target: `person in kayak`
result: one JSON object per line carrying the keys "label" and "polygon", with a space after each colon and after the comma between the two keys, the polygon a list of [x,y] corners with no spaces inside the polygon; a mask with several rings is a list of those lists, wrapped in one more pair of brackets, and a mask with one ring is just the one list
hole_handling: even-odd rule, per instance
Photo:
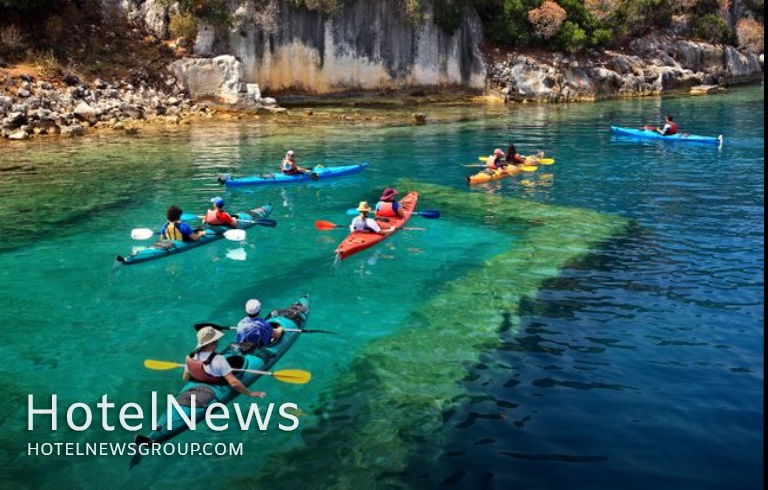
{"label": "person in kayak", "polygon": [[281,164],[281,169],[282,173],[289,175],[293,175],[297,174],[308,173],[309,171],[299,166],[298,165],[295,160],[295,154],[293,150],[288,150]]}
{"label": "person in kayak", "polygon": [[667,136],[672,135],[677,133],[677,125],[673,119],[673,115],[667,115],[666,120],[664,126],[660,128],[656,128],[656,131],[661,134]]}
{"label": "person in kayak", "polygon": [[168,209],[166,215],[167,221],[163,226],[161,230],[161,236],[163,240],[196,241],[207,233],[201,228],[193,230],[190,225],[181,221],[181,217],[183,213],[182,209],[172,204]]}
{"label": "person in kayak", "polygon": [[225,356],[221,355],[216,352],[218,341],[223,336],[222,332],[211,327],[204,327],[196,333],[198,342],[194,352],[187,356],[184,372],[182,376],[185,381],[193,380],[210,384],[229,384],[233,389],[246,396],[264,398],[267,393],[259,391],[252,391],[245,387],[239,379],[234,375],[231,367]]}
{"label": "person in kayak", "polygon": [[282,326],[274,327],[266,321],[258,316],[261,310],[261,302],[257,299],[249,299],[245,305],[246,316],[237,324],[237,343],[253,343],[258,347],[262,347],[278,340],[282,337],[284,330]]}
{"label": "person in kayak", "polygon": [[383,192],[375,208],[375,218],[386,217],[384,218],[393,217],[403,217],[404,210],[394,198],[399,194],[398,191],[392,188],[386,188]]}
{"label": "person in kayak", "polygon": [[237,228],[237,218],[230,215],[224,210],[225,202],[223,198],[219,197],[215,197],[211,199],[213,207],[207,211],[206,215],[203,220],[203,223],[210,225],[214,225],[227,226],[231,228]]}
{"label": "person in kayak", "polygon": [[366,201],[361,201],[356,209],[360,214],[353,219],[349,227],[351,232],[368,232],[386,235],[394,232],[396,228],[392,227],[386,229],[382,229],[375,219],[370,218],[368,215],[372,210]]}
{"label": "person in kayak", "polygon": [[514,144],[510,144],[504,157],[504,161],[508,164],[513,165],[521,165],[525,163],[526,159],[521,155],[517,153],[516,148]]}
{"label": "person in kayak", "polygon": [[505,160],[505,154],[500,148],[496,148],[493,153],[486,160],[486,171],[490,171],[492,173],[498,170],[502,169],[508,164]]}
{"label": "person in kayak", "polygon": [[543,158],[545,154],[543,151],[539,151],[535,156],[526,157],[521,155],[517,153],[516,148],[514,144],[510,144],[505,155],[504,159],[507,164],[515,165],[517,166],[527,164],[525,163],[536,164],[538,159]]}

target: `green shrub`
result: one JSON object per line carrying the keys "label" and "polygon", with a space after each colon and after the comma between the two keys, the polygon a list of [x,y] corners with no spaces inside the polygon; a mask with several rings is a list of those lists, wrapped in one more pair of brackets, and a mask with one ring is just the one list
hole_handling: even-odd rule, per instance
{"label": "green shrub", "polygon": [[613,41],[614,37],[614,33],[611,29],[605,28],[598,28],[593,31],[590,38],[590,45],[597,47],[605,47],[609,45]]}
{"label": "green shrub", "polygon": [[734,44],[733,34],[726,21],[716,14],[707,14],[695,20],[693,28],[693,34],[697,37],[709,42],[715,43]]}
{"label": "green shrub", "polygon": [[575,52],[584,48],[587,40],[587,35],[585,31],[575,23],[570,21],[565,21],[556,38],[557,45],[563,50],[569,52]]}
{"label": "green shrub", "polygon": [[192,40],[197,36],[198,26],[197,18],[191,14],[174,14],[170,16],[169,29],[174,38],[184,38]]}
{"label": "green shrub", "polygon": [[643,35],[653,30],[662,29],[668,27],[671,23],[673,9],[671,0],[627,0],[620,13],[622,18],[622,27],[626,29],[629,34],[635,36]]}

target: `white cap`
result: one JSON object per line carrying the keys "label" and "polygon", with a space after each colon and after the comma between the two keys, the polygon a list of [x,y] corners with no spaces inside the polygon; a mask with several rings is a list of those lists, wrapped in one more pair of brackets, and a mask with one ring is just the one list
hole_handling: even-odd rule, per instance
{"label": "white cap", "polygon": [[200,349],[205,346],[215,342],[219,339],[225,335],[222,332],[213,328],[209,326],[210,327],[205,327],[198,331],[197,336],[198,343],[195,349]]}
{"label": "white cap", "polygon": [[260,312],[261,308],[261,304],[259,300],[255,299],[251,299],[247,301],[245,306],[245,310],[248,315],[256,315]]}
{"label": "white cap", "polygon": [[292,156],[294,155],[294,151],[292,150],[288,150],[287,153],[287,155]]}

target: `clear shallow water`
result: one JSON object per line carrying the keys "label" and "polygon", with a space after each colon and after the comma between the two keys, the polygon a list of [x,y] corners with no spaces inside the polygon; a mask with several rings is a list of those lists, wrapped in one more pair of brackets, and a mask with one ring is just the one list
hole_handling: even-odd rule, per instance
{"label": "clear shallow water", "polygon": [[[764,127],[762,86],[714,97],[640,100],[557,106],[515,106],[508,116],[414,127],[340,126],[277,128],[258,122],[220,123],[129,139],[96,136],[52,145],[3,146],[0,152],[0,206],[11,216],[45,209],[38,219],[0,225],[0,320],[4,326],[3,343],[5,400],[0,403],[4,479],[38,487],[176,487],[228,471],[231,482],[281,486],[279,466],[292,456],[287,451],[318,434],[329,447],[311,447],[312,465],[333,470],[334,428],[375,396],[361,371],[359,383],[336,388],[336,381],[372,342],[409,329],[413,310],[498,253],[511,248],[525,231],[499,229],[491,206],[480,224],[445,216],[439,220],[413,219],[410,225],[427,229],[399,233],[383,246],[350,258],[334,269],[332,251],[344,233],[314,231],[315,218],[347,223],[344,211],[362,199],[374,200],[382,188],[401,176],[454,187],[457,193],[509,195],[538,203],[577,207],[632,219],[630,231],[556,275],[534,299],[523,301],[520,326],[499,332],[500,343],[483,353],[459,386],[468,393],[433,434],[403,442],[411,456],[403,471],[382,476],[381,483],[408,487],[645,488],[762,488],[763,376]],[[271,401],[296,401],[306,414],[301,421],[310,433],[199,432],[184,439],[243,442],[247,458],[149,458],[129,474],[126,458],[31,459],[24,455],[27,441],[126,441],[128,433],[25,431],[27,392],[44,397],[56,391],[63,406],[78,400],[93,404],[104,392],[117,404],[135,401],[148,405],[148,391],[175,392],[180,386],[177,372],[148,371],[140,365],[144,359],[180,360],[195,342],[191,324],[208,320],[227,325],[238,320],[244,300],[257,295],[269,309],[290,303],[302,292],[311,292],[314,307],[308,326],[347,332],[346,336],[305,335],[278,366],[311,370],[313,382],[301,387],[260,380]],[[164,260],[112,271],[113,254],[130,252],[130,228],[159,226],[167,204],[177,203],[189,212],[202,211],[214,194],[224,194],[232,211],[273,202],[278,229],[249,229],[245,262],[225,257],[238,244],[222,242]],[[270,171],[289,146],[307,163],[340,164],[371,161],[364,174],[316,184],[226,191],[214,183],[216,174],[227,171],[240,175]],[[474,169],[461,166],[512,140],[524,154],[543,147],[558,163],[530,174],[469,188],[462,182]],[[686,131],[706,135],[721,127],[727,143],[721,148],[612,140],[608,125],[641,126],[670,111]],[[267,472],[256,455],[273,455]],[[434,207],[424,194],[419,207]],[[461,118],[461,108],[442,110]],[[455,322],[449,315],[434,322]]]}

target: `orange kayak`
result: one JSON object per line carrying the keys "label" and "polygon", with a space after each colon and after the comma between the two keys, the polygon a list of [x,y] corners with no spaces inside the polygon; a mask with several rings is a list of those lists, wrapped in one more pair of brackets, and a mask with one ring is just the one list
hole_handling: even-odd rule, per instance
{"label": "orange kayak", "polygon": [[501,169],[494,170],[486,169],[466,178],[469,184],[477,184],[500,179],[520,173],[523,170],[519,167],[521,166],[509,165]]}
{"label": "orange kayak", "polygon": [[[335,252],[339,260],[343,259],[368,248],[382,241],[390,235],[383,235],[376,233],[355,231],[351,233],[340,243]],[[393,227],[399,229],[407,222],[416,206],[418,198],[418,192],[410,192],[399,201],[400,206],[404,209],[404,213],[402,217],[392,217],[384,219],[376,219],[376,222],[380,225],[382,229],[387,229]]]}

